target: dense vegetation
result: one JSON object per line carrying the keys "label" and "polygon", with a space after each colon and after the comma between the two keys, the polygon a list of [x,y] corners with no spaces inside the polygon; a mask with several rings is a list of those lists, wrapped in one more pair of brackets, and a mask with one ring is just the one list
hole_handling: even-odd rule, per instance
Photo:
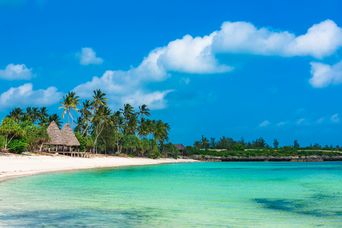
{"label": "dense vegetation", "polygon": [[209,139],[204,136],[199,140],[195,141],[193,146],[186,147],[185,154],[189,156],[194,155],[199,155],[206,156],[204,155],[219,157],[228,157],[235,156],[242,157],[271,156],[276,157],[299,156],[310,156],[315,155],[320,156],[325,155],[329,156],[342,155],[342,148],[339,146],[322,146],[318,144],[308,145],[310,146],[301,147],[298,140],[294,140],[293,144],[291,145],[280,146],[278,139],[274,139],[272,145],[268,145],[263,138],[259,138],[253,141],[247,142],[243,139],[239,140],[235,140],[231,138],[225,137],[221,137],[218,141],[214,138]]}
{"label": "dense vegetation", "polygon": [[[80,150],[96,153],[125,154],[129,156],[136,156],[156,158],[161,157],[177,157],[179,151],[172,143],[168,142],[168,137],[170,126],[161,120],[152,120],[149,108],[145,105],[140,106],[137,110],[129,104],[125,104],[121,109],[113,110],[109,107],[106,94],[97,89],[90,100],[81,100],[75,92],[70,92],[64,96],[60,106],[62,117],[74,128],[76,136],[81,144]],[[275,138],[271,146],[262,138],[248,142],[242,139],[236,140],[226,137],[222,137],[218,140],[202,136],[200,140],[194,142],[194,146],[188,146],[182,153],[186,156],[198,155],[203,156],[228,157],[236,156],[241,157],[274,156],[272,157],[322,155],[342,155],[342,149],[338,146],[322,146],[318,144],[302,147],[296,139],[292,145],[280,146],[279,141]],[[49,140],[46,129],[53,120],[60,128],[62,122],[58,114],[49,114],[47,108],[27,107],[26,109],[14,108],[2,121],[0,127],[0,150],[21,153],[25,151],[41,151],[43,144]]]}
{"label": "dense vegetation", "polygon": [[[142,105],[136,110],[129,104],[125,104],[123,108],[115,111],[111,110],[108,104],[108,100],[105,93],[100,90],[95,90],[91,100],[81,100],[73,91],[66,94],[61,102],[62,118],[67,120],[71,126],[75,127],[76,136],[80,142],[82,151],[90,151],[96,153],[124,153],[130,156],[145,156],[154,158],[161,157],[177,157],[177,150],[171,143],[167,143],[170,126],[162,121],[150,119],[150,110],[146,105]],[[0,126],[0,148],[3,150],[20,153],[26,150],[35,151],[39,150],[44,142],[48,142],[48,138],[46,130],[51,121],[55,121],[60,128],[61,120],[57,114],[49,115],[46,108],[29,107],[24,110],[20,108],[14,108],[2,122]]]}

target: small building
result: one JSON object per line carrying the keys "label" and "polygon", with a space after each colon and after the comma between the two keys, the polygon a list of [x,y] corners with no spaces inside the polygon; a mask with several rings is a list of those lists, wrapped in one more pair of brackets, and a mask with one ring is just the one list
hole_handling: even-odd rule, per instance
{"label": "small building", "polygon": [[61,132],[62,132],[62,136],[64,137],[64,142],[65,146],[73,148],[79,148],[80,144],[74,133],[71,128],[69,124],[65,124]]}
{"label": "small building", "polygon": [[47,133],[49,137],[49,141],[45,144],[44,149],[50,152],[51,151],[59,152],[60,151],[71,151],[69,152],[75,151],[79,151],[79,148],[80,144],[69,124],[65,124],[62,130],[60,130],[55,121],[51,122],[47,129]]}
{"label": "small building", "polygon": [[174,145],[179,152],[180,153],[183,155],[184,155],[186,147],[185,149],[185,146],[182,144],[176,144]]}

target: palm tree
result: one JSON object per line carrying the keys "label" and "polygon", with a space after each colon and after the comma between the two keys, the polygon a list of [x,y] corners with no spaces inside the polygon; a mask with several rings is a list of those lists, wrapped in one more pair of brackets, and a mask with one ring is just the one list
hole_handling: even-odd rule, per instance
{"label": "palm tree", "polygon": [[65,114],[68,114],[68,121],[70,125],[70,117],[73,123],[73,119],[74,121],[71,111],[73,110],[77,111],[78,110],[77,107],[79,103],[79,98],[76,94],[75,92],[69,92],[63,97],[63,101],[61,103],[61,107],[59,107],[63,109],[62,119],[63,118],[64,120]]}
{"label": "palm tree", "polygon": [[150,109],[146,106],[148,105],[144,104],[143,105],[139,107],[139,114],[141,118],[144,118],[145,115],[147,117],[150,116]]}
{"label": "palm tree", "polygon": [[24,115],[23,111],[22,109],[18,107],[19,108],[15,108],[9,113],[8,117],[12,118],[13,119],[18,122],[22,120]]}
{"label": "palm tree", "polygon": [[43,107],[39,109],[38,114],[39,121],[39,125],[43,126],[47,126],[49,123],[49,115],[46,107]]}
{"label": "palm tree", "polygon": [[164,121],[159,120],[157,121],[152,121],[152,130],[155,141],[156,139],[160,144],[161,146],[164,142],[164,141],[168,139],[168,135],[170,128],[169,124],[162,122]]}
{"label": "palm tree", "polygon": [[92,132],[94,136],[94,140],[95,150],[97,153],[97,146],[99,138],[104,129],[107,125],[111,125],[111,110],[107,107],[109,106],[100,106],[99,108],[94,115],[92,119]]}
{"label": "palm tree", "polygon": [[50,115],[48,119],[50,124],[52,122],[54,121],[57,125],[59,127],[61,127],[61,122],[60,118],[57,114],[54,114]]}
{"label": "palm tree", "polygon": [[149,135],[148,128],[149,121],[146,121],[145,118],[146,117],[150,116],[150,111],[147,106],[148,105],[143,104],[142,106],[139,106],[139,115],[140,119],[138,129],[138,135],[142,137]]}
{"label": "palm tree", "polygon": [[130,116],[134,114],[134,108],[129,104],[124,104],[124,108],[123,108],[122,112],[126,120],[128,120]]}
{"label": "palm tree", "polygon": [[135,134],[135,130],[137,129],[137,115],[134,111],[134,108],[129,104],[125,104],[123,110],[121,110],[123,114],[125,122],[125,124],[124,131],[125,135],[131,135]]}
{"label": "palm tree", "polygon": [[82,136],[85,136],[87,133],[89,129],[90,123],[92,116],[91,107],[92,109],[92,104],[89,100],[85,100],[82,104],[82,108],[79,110],[80,116],[78,119],[77,123],[76,130],[81,133]]}
{"label": "palm tree", "polygon": [[208,139],[204,136],[202,134],[201,140],[202,148],[207,149],[209,147],[209,143]]}
{"label": "palm tree", "polygon": [[92,104],[95,110],[98,110],[101,106],[105,106],[107,105],[107,101],[106,94],[99,89],[93,92],[93,99]]}
{"label": "palm tree", "polygon": [[26,113],[23,114],[23,120],[26,121],[30,121],[34,123],[35,123],[39,120],[40,116],[40,112],[38,107],[27,107],[26,109]]}

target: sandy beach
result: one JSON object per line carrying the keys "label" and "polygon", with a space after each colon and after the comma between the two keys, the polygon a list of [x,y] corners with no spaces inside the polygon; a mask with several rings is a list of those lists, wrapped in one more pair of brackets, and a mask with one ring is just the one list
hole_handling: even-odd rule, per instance
{"label": "sandy beach", "polygon": [[102,157],[82,158],[62,156],[49,156],[35,155],[31,156],[19,155],[0,155],[0,182],[6,180],[18,177],[27,176],[37,174],[53,172],[71,171],[76,170],[89,169],[104,168],[119,167],[130,166],[153,165],[158,164],[173,163],[194,162],[194,160],[186,159],[176,159],[164,158],[160,159],[138,158],[131,158],[110,156]]}

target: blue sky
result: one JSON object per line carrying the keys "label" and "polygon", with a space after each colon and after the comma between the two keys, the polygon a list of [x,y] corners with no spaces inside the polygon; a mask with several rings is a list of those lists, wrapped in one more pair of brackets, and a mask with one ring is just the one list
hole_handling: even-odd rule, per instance
{"label": "blue sky", "polygon": [[60,98],[70,90],[75,90],[82,98],[88,98],[94,88],[101,88],[108,94],[113,108],[117,109],[122,103],[129,102],[135,105],[146,103],[152,108],[154,117],[163,119],[171,125],[170,139],[174,142],[190,144],[203,134],[209,137],[230,136],[249,140],[263,135],[269,142],[276,137],[283,144],[298,139],[300,143],[342,144],[342,45],[342,1],[245,1],[182,1],[178,0],[168,1],[97,1],[0,0],[0,111],[2,117],[14,106],[45,105],[53,112],[58,112]]}

